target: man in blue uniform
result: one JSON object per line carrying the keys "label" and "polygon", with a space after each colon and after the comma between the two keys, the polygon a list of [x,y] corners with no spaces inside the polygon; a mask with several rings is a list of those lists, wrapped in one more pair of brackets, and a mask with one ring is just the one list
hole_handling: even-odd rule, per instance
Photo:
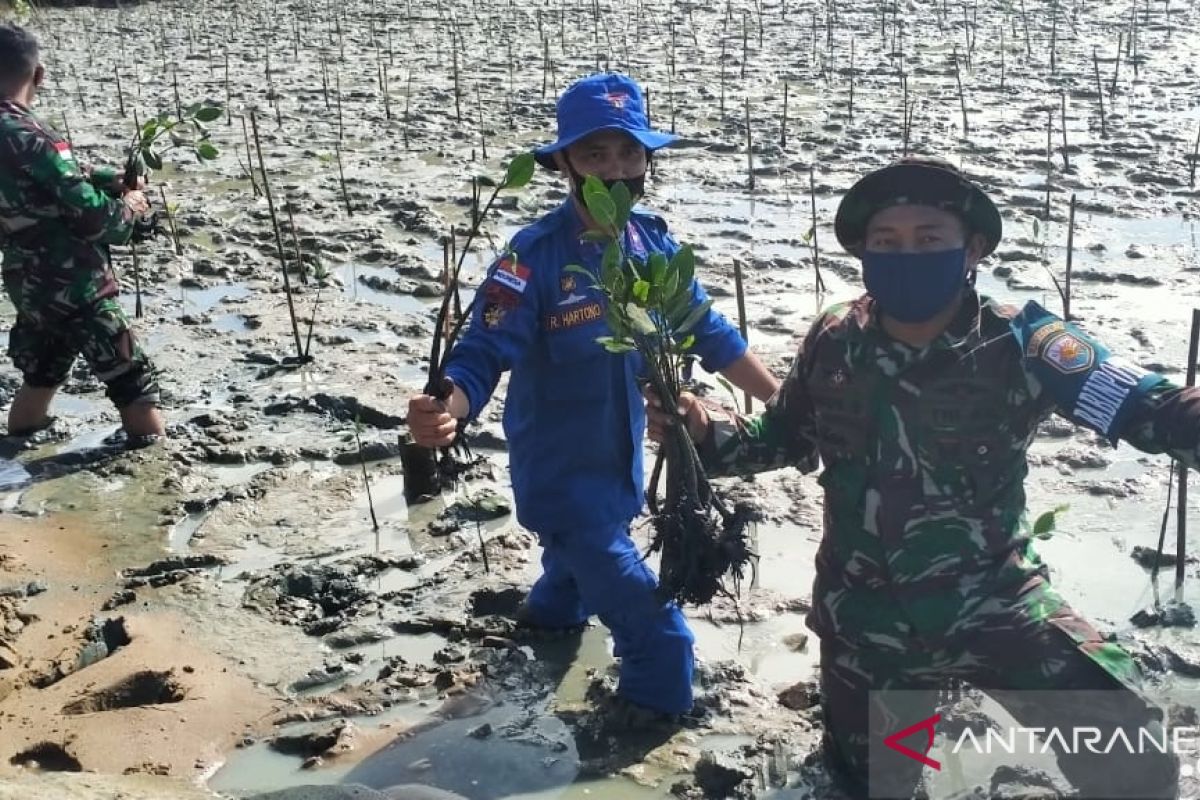
{"label": "man in blue uniform", "polygon": [[[540,165],[568,176],[572,194],[562,205],[516,235],[481,287],[470,327],[448,360],[444,375],[454,385],[446,403],[422,394],[409,400],[408,424],[415,442],[428,447],[449,445],[456,433],[456,420],[476,418],[493,392],[503,371],[512,370],[504,415],[518,522],[537,534],[543,549],[543,572],[526,601],[527,622],[546,627],[577,626],[594,613],[610,629],[621,664],[619,695],[639,707],[675,715],[692,708],[693,638],[678,607],[655,599],[656,580],[629,535],[630,520],[641,512],[644,491],[642,445],[645,417],[639,386],[639,356],[607,353],[595,340],[607,333],[604,296],[562,268],[575,263],[598,270],[602,250],[582,236],[593,224],[580,197],[585,176],[593,175],[611,185],[622,180],[635,196],[641,196],[650,153],[671,143],[676,137],[649,129],[641,88],[625,75],[598,73],[570,86],[558,101],[558,141],[534,151]],[[778,385],[725,318],[711,310],[694,331],[700,364],[765,402]],[[678,248],[661,217],[635,209],[625,233],[627,251],[637,256],[660,251],[670,257]],[[696,305],[708,298],[697,282],[692,285]]]}

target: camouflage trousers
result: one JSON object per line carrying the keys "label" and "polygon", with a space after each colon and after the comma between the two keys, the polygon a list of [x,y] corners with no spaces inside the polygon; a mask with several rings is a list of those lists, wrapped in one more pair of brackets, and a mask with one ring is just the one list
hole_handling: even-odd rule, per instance
{"label": "camouflage trousers", "polygon": [[[853,798],[911,798],[918,789],[924,767],[919,762],[883,745],[884,738],[936,714],[939,694],[963,682],[982,691],[1014,717],[1022,728],[1099,727],[1108,742],[1119,727],[1135,742],[1138,727],[1162,733],[1162,713],[1140,693],[1141,670],[1125,651],[1107,640],[1056,596],[1048,584],[1040,582],[1007,602],[990,603],[991,610],[969,637],[951,647],[928,647],[917,639],[905,653],[850,646],[836,639],[822,639],[820,676],[825,728],[824,757],[837,784]],[[1059,768],[1083,798],[1176,798],[1179,764],[1173,754],[1064,753],[1055,748]],[[1036,591],[1052,610],[1041,619],[1032,615],[1025,592]],[[920,753],[922,746],[919,735],[905,744]]]}
{"label": "camouflage trousers", "polygon": [[63,317],[45,318],[20,308],[19,297],[13,297],[14,303],[18,303],[17,319],[9,337],[8,355],[23,376],[26,385],[41,388],[58,387],[67,380],[77,357],[82,355],[97,378],[106,384],[106,394],[118,409],[139,402],[157,404],[161,401],[154,368],[133,334],[127,318],[114,297],[95,299]]}

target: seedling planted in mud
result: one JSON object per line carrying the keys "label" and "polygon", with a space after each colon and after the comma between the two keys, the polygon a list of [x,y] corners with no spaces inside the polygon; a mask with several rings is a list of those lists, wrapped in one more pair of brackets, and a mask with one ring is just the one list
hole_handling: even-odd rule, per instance
{"label": "seedling planted in mud", "polygon": [[[563,271],[584,275],[607,299],[606,318],[610,335],[599,337],[596,342],[613,355],[637,352],[643,359],[650,386],[663,408],[676,409],[690,367],[695,336],[692,331],[710,310],[712,299],[696,306],[693,292],[695,257],[691,248],[684,246],[672,256],[656,252],[643,260],[626,250],[626,232],[634,199],[625,185],[619,182],[610,190],[597,178],[589,175],[582,189],[585,203],[597,229],[584,235],[605,247],[598,273],[579,265],[568,265]],[[706,477],[697,452],[684,424],[671,426],[660,454],[667,478],[664,502],[660,507],[656,496],[661,468],[657,462],[647,494],[654,530],[649,552],[662,552],[660,598],[705,605],[718,595],[736,596],[751,557],[747,530],[756,513],[746,504],[729,508]]]}
{"label": "seedling planted in mud", "polygon": [[354,435],[365,489],[367,496],[369,510],[373,528],[373,531],[378,532],[380,528],[377,518],[374,506],[369,477],[363,452],[361,438],[362,425],[359,416],[356,415],[353,426]]}

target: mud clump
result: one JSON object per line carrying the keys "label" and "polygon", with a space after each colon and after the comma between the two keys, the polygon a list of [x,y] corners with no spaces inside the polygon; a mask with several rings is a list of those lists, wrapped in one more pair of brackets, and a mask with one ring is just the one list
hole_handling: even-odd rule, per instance
{"label": "mud clump", "polygon": [[301,626],[308,635],[323,636],[338,630],[358,617],[378,610],[380,599],[363,585],[363,580],[393,568],[412,570],[420,565],[420,559],[415,557],[393,559],[370,556],[361,556],[330,564],[306,564],[282,563],[261,574],[251,575],[243,599],[243,607],[262,611],[281,623]]}
{"label": "mud clump", "polygon": [[111,686],[63,706],[62,713],[70,716],[88,713],[109,711],[135,707],[177,703],[185,699],[187,690],[176,680],[173,671],[140,671]]}
{"label": "mud clump", "polygon": [[51,742],[42,742],[13,756],[10,760],[11,765],[47,771],[68,772],[82,772],[82,765],[74,756],[69,753],[63,745]]}
{"label": "mud clump", "polygon": [[29,679],[29,683],[36,688],[46,688],[57,683],[69,675],[86,668],[110,656],[121,648],[130,644],[132,639],[127,629],[124,617],[96,619],[84,630],[82,645],[73,659],[69,656],[57,659],[53,664],[39,671]]}

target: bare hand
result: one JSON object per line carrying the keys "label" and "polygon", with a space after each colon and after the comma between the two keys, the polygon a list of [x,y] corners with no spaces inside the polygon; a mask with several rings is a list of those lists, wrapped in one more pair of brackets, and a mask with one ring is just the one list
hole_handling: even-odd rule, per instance
{"label": "bare hand", "polygon": [[447,410],[443,402],[429,395],[416,395],[409,400],[407,422],[409,431],[414,441],[421,446],[431,448],[448,446],[455,440],[457,432],[457,423]]}
{"label": "bare hand", "polygon": [[690,435],[697,444],[702,443],[707,438],[709,427],[709,417],[707,411],[697,397],[687,392],[680,393],[677,413],[669,414],[662,408],[661,401],[652,390],[648,389],[643,393],[646,399],[647,435],[653,441],[661,444],[665,440],[668,428],[677,425],[681,419],[686,421]]}
{"label": "bare hand", "polygon": [[133,191],[141,192],[145,190],[147,185],[147,178],[143,175],[137,175],[135,181],[135,185],[131,190],[122,183],[121,186],[122,190],[126,193]]}
{"label": "bare hand", "polygon": [[122,199],[128,209],[135,215],[142,215],[148,213],[149,209],[149,203],[143,192],[136,190],[132,190],[125,193],[122,197]]}

